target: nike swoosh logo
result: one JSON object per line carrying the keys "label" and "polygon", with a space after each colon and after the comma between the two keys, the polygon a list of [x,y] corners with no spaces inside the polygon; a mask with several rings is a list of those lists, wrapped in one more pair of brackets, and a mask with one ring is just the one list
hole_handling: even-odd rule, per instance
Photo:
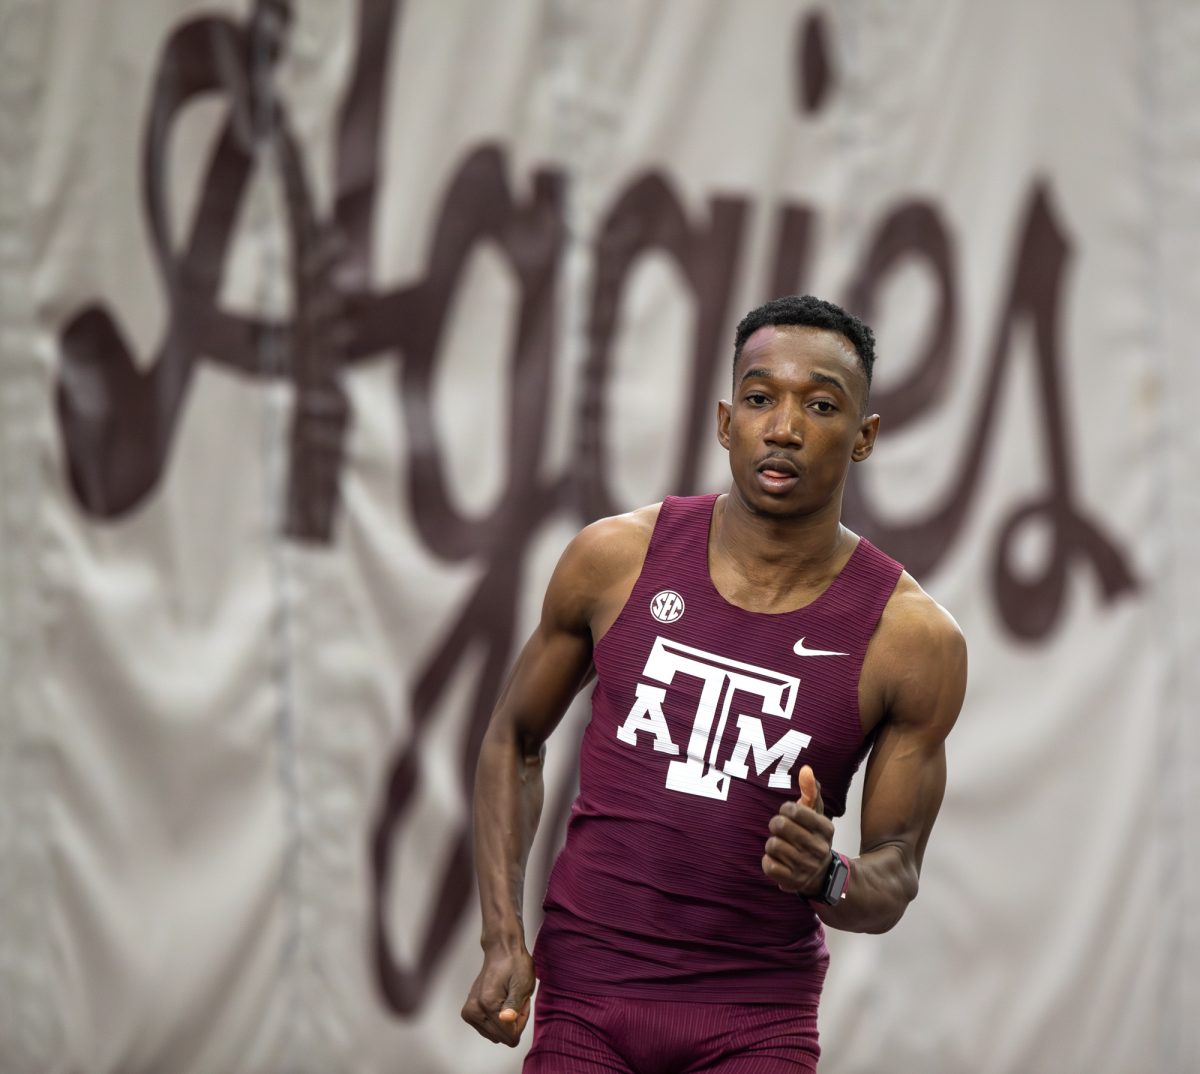
{"label": "nike swoosh logo", "polygon": [[845,656],[850,654],[844,652],[840,652],[807,648],[805,645],[805,638],[801,637],[796,643],[793,650],[796,655],[801,656]]}

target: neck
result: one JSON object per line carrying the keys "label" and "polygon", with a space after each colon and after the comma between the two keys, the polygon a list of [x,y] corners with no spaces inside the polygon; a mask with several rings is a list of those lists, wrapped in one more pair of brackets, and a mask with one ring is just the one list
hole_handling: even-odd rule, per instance
{"label": "neck", "polygon": [[840,497],[826,508],[812,515],[780,518],[753,512],[739,498],[735,489],[718,501],[710,547],[714,559],[723,560],[749,582],[784,589],[820,582],[840,570],[854,545],[854,536],[840,521]]}

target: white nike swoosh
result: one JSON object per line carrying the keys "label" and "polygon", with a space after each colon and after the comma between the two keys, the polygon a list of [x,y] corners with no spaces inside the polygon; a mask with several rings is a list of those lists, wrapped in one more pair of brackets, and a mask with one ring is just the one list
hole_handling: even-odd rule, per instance
{"label": "white nike swoosh", "polygon": [[813,649],[805,647],[805,638],[801,637],[796,643],[793,650],[797,656],[845,656],[849,653],[824,650]]}

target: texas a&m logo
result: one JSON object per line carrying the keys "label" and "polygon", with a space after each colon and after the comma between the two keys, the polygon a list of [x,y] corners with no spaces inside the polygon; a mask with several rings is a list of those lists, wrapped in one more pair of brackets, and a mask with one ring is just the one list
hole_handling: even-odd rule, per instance
{"label": "texas a&m logo", "polygon": [[655,751],[678,756],[681,748],[671,739],[662,706],[676,673],[700,679],[702,686],[684,759],[670,762],[665,783],[668,790],[726,800],[732,778],[746,779],[750,773],[747,761],[751,759],[759,776],[771,769],[768,786],[784,789],[794,785],[793,769],[802,750],[811,742],[811,736],[790,728],[769,747],[760,717],[740,712],[736,714],[737,737],[729,757],[717,765],[734,700],[754,698],[762,715],[790,721],[801,680],[660,637],[656,638],[644,668],[643,677],[664,685],[637,682],[636,701],[616,733],[618,739],[636,748],[639,734],[650,735]]}

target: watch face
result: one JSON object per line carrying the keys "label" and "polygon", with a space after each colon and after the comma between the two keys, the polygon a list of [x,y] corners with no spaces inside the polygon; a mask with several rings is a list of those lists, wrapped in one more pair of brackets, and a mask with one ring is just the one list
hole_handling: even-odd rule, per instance
{"label": "watch face", "polygon": [[847,885],[849,870],[843,858],[835,852],[830,866],[822,896],[823,901],[829,905],[836,905],[843,896]]}

